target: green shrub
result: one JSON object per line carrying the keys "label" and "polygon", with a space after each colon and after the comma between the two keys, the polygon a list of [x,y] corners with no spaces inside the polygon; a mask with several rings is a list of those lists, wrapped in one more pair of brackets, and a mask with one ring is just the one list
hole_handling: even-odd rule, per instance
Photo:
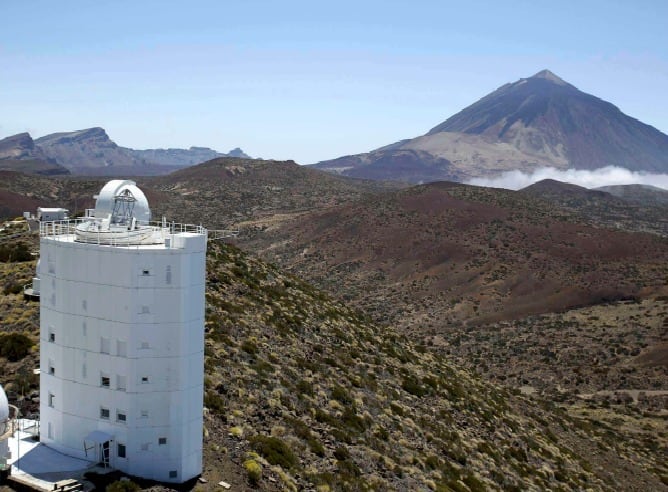
{"label": "green shrub", "polygon": [[119,480],[109,484],[106,488],[106,492],[137,492],[141,490],[140,486],[130,480]]}
{"label": "green shrub", "polygon": [[10,361],[15,362],[25,357],[29,353],[33,343],[31,339],[26,335],[22,333],[8,333],[10,334],[0,335],[0,356],[5,357]]}
{"label": "green shrub", "polygon": [[293,468],[298,462],[296,457],[287,444],[278,438],[267,436],[259,435],[251,438],[250,440],[252,448],[265,458],[270,464],[282,466],[285,469]]}
{"label": "green shrub", "polygon": [[337,385],[332,389],[331,394],[332,398],[336,400],[345,405],[350,405],[354,402],[352,398],[346,389]]}
{"label": "green shrub", "polygon": [[205,407],[209,409],[213,413],[217,415],[224,415],[225,407],[223,399],[216,393],[212,391],[206,391],[204,398],[204,403]]}
{"label": "green shrub", "polygon": [[243,466],[246,471],[248,479],[251,485],[256,486],[259,482],[262,477],[262,469],[260,465],[253,459],[249,459],[244,462]]}
{"label": "green shrub", "polygon": [[408,377],[404,378],[402,384],[402,388],[409,393],[415,396],[421,397],[426,396],[428,392],[426,388],[420,384],[418,380],[413,377]]}
{"label": "green shrub", "polygon": [[251,355],[257,354],[259,350],[259,349],[256,342],[256,340],[252,337],[243,342],[241,346],[241,349],[245,352]]}
{"label": "green shrub", "polygon": [[337,447],[335,451],[334,452],[334,457],[339,460],[345,460],[349,458],[350,454],[347,448],[342,446],[341,447]]}
{"label": "green shrub", "polygon": [[0,261],[8,263],[11,262],[21,262],[30,261],[34,259],[29,250],[28,245],[22,242],[18,242],[18,243],[6,245],[0,245]]}

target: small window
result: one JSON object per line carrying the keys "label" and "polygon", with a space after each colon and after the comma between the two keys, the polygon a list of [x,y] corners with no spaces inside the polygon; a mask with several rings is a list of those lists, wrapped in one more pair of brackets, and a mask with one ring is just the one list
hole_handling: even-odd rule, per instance
{"label": "small window", "polygon": [[166,284],[168,284],[168,285],[172,283],[172,276],[171,267],[169,264],[166,268]]}
{"label": "small window", "polygon": [[141,349],[149,349],[149,343],[146,341],[142,341],[141,344]]}
{"label": "small window", "polygon": [[127,342],[121,340],[117,340],[117,355],[120,357],[126,357],[127,355]]}
{"label": "small window", "polygon": [[86,364],[83,364],[82,367],[82,378],[85,379],[87,375],[87,373]]}
{"label": "small window", "polygon": [[142,443],[141,446],[141,451],[148,451],[150,447],[150,444],[148,443]]}
{"label": "small window", "polygon": [[110,377],[102,375],[101,378],[101,386],[104,387],[109,388],[110,386]]}
{"label": "small window", "polygon": [[101,337],[100,342],[100,352],[104,354],[109,354],[110,352],[110,339],[105,337]]}
{"label": "small window", "polygon": [[48,339],[49,342],[55,342],[55,333],[53,332],[49,332]]}
{"label": "small window", "polygon": [[125,444],[119,443],[118,442],[117,449],[117,456],[120,458],[126,458],[126,448]]}
{"label": "small window", "polygon": [[116,385],[117,390],[122,391],[126,391],[126,376],[117,375],[116,380],[117,378]]}
{"label": "small window", "polygon": [[85,321],[82,324],[82,330],[83,336],[87,336],[87,325]]}
{"label": "small window", "polygon": [[51,422],[49,422],[48,425],[48,430],[47,434],[49,439],[53,439],[53,427]]}
{"label": "small window", "polygon": [[149,382],[149,377],[147,376],[143,376],[141,379],[141,383],[144,384],[150,383]]}
{"label": "small window", "polygon": [[146,276],[150,275],[150,270],[148,269],[143,269],[142,271],[142,275]]}
{"label": "small window", "polygon": [[48,396],[48,406],[53,408],[54,406],[55,396],[51,393],[49,393]]}
{"label": "small window", "polygon": [[82,307],[85,312],[87,309],[87,300],[83,299],[85,300],[82,300]]}
{"label": "small window", "polygon": [[110,416],[110,412],[108,408],[100,408],[100,418],[103,419],[109,419]]}
{"label": "small window", "polygon": [[51,375],[55,375],[55,369],[54,364],[52,360],[49,360],[48,369],[48,373]]}
{"label": "small window", "polygon": [[142,418],[148,418],[149,414],[148,410],[141,410],[141,412],[140,414]]}
{"label": "small window", "polygon": [[149,314],[150,312],[149,306],[145,305],[144,304],[141,308],[140,314]]}
{"label": "small window", "polygon": [[166,445],[167,443],[167,438],[165,437],[160,437],[158,440],[158,444],[161,445]]}
{"label": "small window", "polygon": [[127,418],[125,413],[126,412],[118,411],[117,412],[116,420],[119,422],[125,423],[127,420]]}
{"label": "small window", "polygon": [[177,478],[177,470],[173,470],[169,472],[169,478]]}

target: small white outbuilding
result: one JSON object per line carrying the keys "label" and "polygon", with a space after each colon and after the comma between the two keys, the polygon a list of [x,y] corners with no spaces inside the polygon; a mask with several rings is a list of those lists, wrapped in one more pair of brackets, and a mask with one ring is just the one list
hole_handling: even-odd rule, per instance
{"label": "small white outbuilding", "polygon": [[37,219],[40,221],[58,221],[67,219],[69,211],[63,208],[51,208],[37,207]]}

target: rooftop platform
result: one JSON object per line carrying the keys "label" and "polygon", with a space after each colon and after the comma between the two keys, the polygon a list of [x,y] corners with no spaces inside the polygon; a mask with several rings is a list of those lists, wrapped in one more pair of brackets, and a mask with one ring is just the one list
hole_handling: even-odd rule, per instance
{"label": "rooftop platform", "polygon": [[94,471],[99,473],[111,470],[98,467],[96,463],[75,458],[60,453],[35,440],[38,430],[39,422],[22,418],[18,423],[18,429],[9,440],[9,446],[12,458],[8,461],[12,468],[9,480],[38,491],[51,492],[56,488],[56,483],[68,480],[76,480],[84,484],[84,490],[92,490],[92,485],[85,482],[83,475],[87,472]]}
{"label": "rooftop platform", "polygon": [[207,229],[200,225],[169,222],[165,221],[145,223],[133,222],[129,227],[112,227],[104,221],[90,217],[44,222],[40,223],[40,238],[46,238],[62,242],[89,244],[116,247],[126,247],[146,249],[167,249],[179,247],[178,238],[202,235],[207,236]]}

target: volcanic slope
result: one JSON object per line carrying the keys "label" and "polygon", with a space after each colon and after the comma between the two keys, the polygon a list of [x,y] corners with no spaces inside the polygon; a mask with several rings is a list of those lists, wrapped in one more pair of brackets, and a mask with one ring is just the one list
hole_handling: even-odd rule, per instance
{"label": "volcanic slope", "polygon": [[581,91],[546,69],[532,76],[504,85],[435,127],[423,136],[398,142],[364,154],[346,156],[318,163],[316,167],[345,175],[375,179],[398,179],[415,183],[440,180],[464,181],[473,177],[488,176],[515,169],[530,171],[540,167],[592,169],[613,165],[633,170],[668,172],[668,135],[625,114],[612,104]]}
{"label": "volcanic slope", "polygon": [[37,207],[63,207],[69,209],[71,215],[83,213],[85,209],[94,207],[93,195],[99,192],[107,179],[85,179],[62,176],[52,177],[33,175],[12,171],[0,170],[0,218],[8,218],[22,215],[25,210],[35,213]]}
{"label": "volcanic slope", "polygon": [[228,228],[242,228],[247,233],[265,228],[280,222],[293,219],[308,211],[318,210],[354,201],[365,196],[373,196],[386,190],[396,189],[404,185],[360,180],[334,176],[328,173],[298,165],[292,161],[280,161],[234,158],[219,158],[157,178],[147,178],[139,181],[159,194],[154,208],[155,216],[164,215],[175,220],[190,221],[195,219],[209,227]]}
{"label": "volcanic slope", "polygon": [[265,231],[251,245],[269,258],[364,309],[380,321],[394,321],[407,330],[432,330],[453,323],[473,324],[504,320],[633,297],[663,289],[668,271],[668,240],[649,234],[623,232],[589,226],[577,215],[521,193],[441,182],[415,187],[302,217],[300,221]]}
{"label": "volcanic slope", "polygon": [[590,189],[549,179],[532,184],[519,192],[569,211],[591,224],[635,232],[649,232],[668,237],[668,191],[656,188],[639,185],[616,186],[607,188]]}
{"label": "volcanic slope", "polygon": [[541,400],[531,401],[476,378],[389,327],[379,327],[358,313],[300,280],[229,245],[211,242],[208,254],[206,370],[205,467],[203,475],[211,485],[223,478],[237,487],[256,481],[261,489],[378,490],[603,490],[660,489],[661,457],[640,441],[623,440],[612,428],[597,429],[584,417],[575,419]]}

